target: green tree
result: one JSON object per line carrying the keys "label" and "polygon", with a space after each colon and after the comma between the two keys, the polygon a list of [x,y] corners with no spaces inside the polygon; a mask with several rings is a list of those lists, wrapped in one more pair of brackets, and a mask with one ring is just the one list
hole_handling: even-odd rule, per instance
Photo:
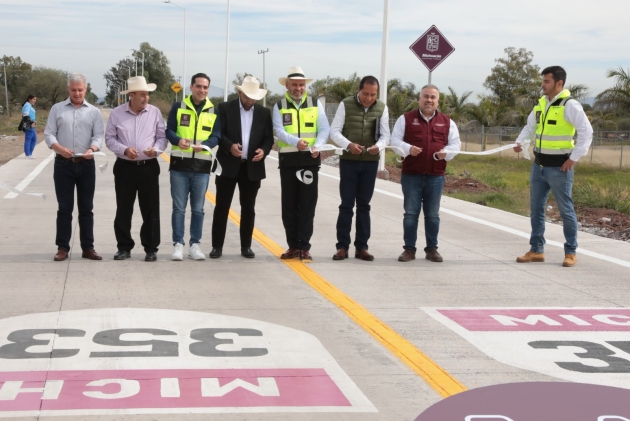
{"label": "green tree", "polygon": [[414,84],[409,82],[404,84],[401,79],[396,78],[388,81],[387,88],[388,93],[387,98],[387,104],[390,118],[396,119],[404,113],[410,111],[418,106],[417,102],[418,100],[418,93]]}
{"label": "green tree", "polygon": [[630,69],[627,71],[620,67],[616,69],[609,69],[607,72],[607,78],[615,78],[615,85],[611,88],[607,89],[599,94],[596,98],[595,107],[613,111],[619,114],[626,114],[630,113]]}
{"label": "green tree", "polygon": [[457,123],[466,123],[471,105],[468,101],[469,97],[472,95],[472,91],[467,91],[460,95],[450,86],[448,88],[448,93],[444,93],[444,97],[440,99],[441,103],[440,108],[442,112],[448,115]]}
{"label": "green tree", "polygon": [[[30,79],[32,70],[32,65],[22,61],[20,57],[6,56],[1,57],[3,62],[6,66],[7,88],[9,95],[9,101],[21,101],[19,95]],[[0,84],[4,90],[4,67],[0,71]]]}
{"label": "green tree", "polygon": [[536,65],[532,65],[533,53],[524,48],[516,49],[513,47],[509,47],[503,50],[508,57],[495,59],[497,65],[491,69],[491,73],[486,79],[483,86],[492,92],[492,101],[498,104],[504,104],[509,107],[514,106],[517,98],[522,97],[538,98],[540,95],[540,87],[541,83],[540,68]]}
{"label": "green tree", "polygon": [[68,77],[68,73],[63,70],[44,67],[35,67],[33,71],[27,87],[23,87],[25,99],[28,94],[25,92],[30,92],[38,97],[37,105],[43,108],[49,108],[56,103],[65,99],[68,95],[67,85]]}
{"label": "green tree", "polygon": [[[175,80],[170,68],[170,62],[163,52],[153,47],[147,42],[143,42],[137,50],[133,49],[133,56],[141,57],[144,52],[144,76],[148,83],[156,83],[157,89],[152,93],[152,97],[172,101],[173,93],[170,88]],[[127,57],[118,61],[104,76],[107,88],[106,98],[111,104],[116,102],[117,89],[116,85],[127,80],[130,74],[135,76],[135,59]],[[182,85],[187,86],[189,81],[181,81]]]}
{"label": "green tree", "polygon": [[569,84],[564,87],[567,89],[571,92],[571,96],[579,102],[581,102],[585,100],[589,92],[589,89],[587,85],[581,84]]}

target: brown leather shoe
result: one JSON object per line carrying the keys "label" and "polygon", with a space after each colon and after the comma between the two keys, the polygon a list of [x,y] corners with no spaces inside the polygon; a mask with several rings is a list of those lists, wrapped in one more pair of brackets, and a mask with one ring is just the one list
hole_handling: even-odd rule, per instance
{"label": "brown leather shoe", "polygon": [[416,258],[415,254],[416,254],[413,250],[409,249],[405,249],[401,255],[399,256],[398,261],[403,262],[407,262],[415,259]]}
{"label": "brown leather shoe", "polygon": [[300,257],[300,251],[299,249],[290,247],[290,248],[285,251],[280,257],[282,259],[288,259]]}
{"label": "brown leather shoe", "polygon": [[102,257],[93,249],[89,249],[91,250],[83,251],[82,256],[82,258],[86,258],[92,260],[102,260]]}
{"label": "brown leather shoe", "polygon": [[426,253],[426,254],[425,258],[433,262],[443,262],[443,259],[436,249],[429,249]]}
{"label": "brown leather shoe", "polygon": [[332,259],[335,260],[343,260],[348,258],[348,253],[346,249],[338,249],[336,253],[333,255]]}
{"label": "brown leather shoe", "polygon": [[362,249],[360,250],[356,250],[355,253],[355,258],[356,258],[367,261],[372,261],[374,260],[374,256],[369,253],[367,249]]}
{"label": "brown leather shoe", "polygon": [[313,259],[309,251],[310,250],[300,250],[299,253],[300,260],[305,263],[311,263]]}
{"label": "brown leather shoe", "polygon": [[57,253],[54,257],[54,261],[62,261],[67,259],[68,257],[68,251],[60,248]]}

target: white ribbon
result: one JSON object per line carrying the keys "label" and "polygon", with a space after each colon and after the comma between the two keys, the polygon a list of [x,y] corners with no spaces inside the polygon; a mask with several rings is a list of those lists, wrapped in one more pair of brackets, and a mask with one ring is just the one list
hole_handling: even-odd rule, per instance
{"label": "white ribbon", "polygon": [[42,193],[24,193],[21,191],[13,187],[6,184],[7,183],[0,182],[0,188],[16,194],[18,195],[23,194],[40,197],[44,200],[46,200],[46,194]]}
{"label": "white ribbon", "polygon": [[[513,143],[515,144],[506,145],[496,148],[489,150],[479,152],[457,151],[449,151],[445,153],[452,154],[480,155],[488,155],[496,153],[505,150],[512,149],[516,147],[522,147],[523,157],[529,160],[531,159],[529,152],[530,141],[526,140],[523,144]],[[436,156],[437,152],[433,154],[433,159],[437,160]]]}
{"label": "white ribbon", "polygon": [[[108,166],[108,161],[106,161],[105,164],[99,165],[99,168],[102,174],[107,168]],[[106,154],[100,151],[95,151],[97,152],[93,152],[89,155],[98,156],[102,156],[106,157]],[[75,153],[72,157],[72,158],[85,157],[86,154],[80,153]]]}
{"label": "white ribbon", "polygon": [[341,155],[343,151],[346,151],[346,149],[338,147],[334,145],[330,144],[325,144],[320,146],[314,147],[309,147],[308,149],[311,153],[329,151],[334,150],[336,155]]}
{"label": "white ribbon", "polygon": [[298,170],[296,173],[296,178],[297,176],[298,180],[307,185],[309,185],[314,181],[314,177],[312,172],[309,170]]}
{"label": "white ribbon", "polygon": [[386,146],[385,149],[391,149],[395,151],[396,153],[402,157],[402,159],[399,158],[401,157],[397,157],[396,160],[397,162],[401,163],[408,155],[401,147],[397,146]]}

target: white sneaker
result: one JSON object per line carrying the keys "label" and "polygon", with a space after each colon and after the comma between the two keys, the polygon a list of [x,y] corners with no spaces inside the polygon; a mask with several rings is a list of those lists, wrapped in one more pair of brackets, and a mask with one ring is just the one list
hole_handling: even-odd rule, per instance
{"label": "white sneaker", "polygon": [[34,159],[34,156],[30,155],[28,156],[25,157],[29,159]]}
{"label": "white sneaker", "polygon": [[182,261],[183,259],[183,255],[184,245],[179,243],[175,243],[174,250],[172,255],[171,258],[172,261]]}
{"label": "white sneaker", "polygon": [[205,256],[203,252],[201,251],[199,243],[195,243],[190,246],[189,251],[188,257],[194,260],[205,260]]}

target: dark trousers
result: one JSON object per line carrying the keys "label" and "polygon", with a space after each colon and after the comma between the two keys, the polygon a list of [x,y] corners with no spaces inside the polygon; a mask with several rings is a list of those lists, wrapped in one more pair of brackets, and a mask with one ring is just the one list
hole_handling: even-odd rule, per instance
{"label": "dark trousers", "polygon": [[114,227],[118,250],[130,251],[134,248],[135,243],[131,235],[132,218],[137,195],[143,221],[140,232],[140,239],[145,252],[157,252],[160,242],[160,216],[159,183],[160,167],[156,159],[146,160],[144,165],[138,165],[134,162],[117,159],[113,168],[113,172],[115,179],[116,202],[117,206]]}
{"label": "dark trousers", "polygon": [[59,249],[70,250],[70,242],[72,234],[72,216],[74,207],[75,187],[76,189],[80,238],[80,244],[83,252],[94,248],[94,239],[93,228],[94,224],[93,211],[93,201],[95,189],[95,164],[93,159],[76,162],[57,157],[54,162],[54,172],[53,176],[58,207],[56,225],[56,244]]}
{"label": "dark trousers", "polygon": [[[313,224],[318,196],[318,166],[308,166],[302,168],[298,167],[280,168],[282,214],[282,218],[288,245],[291,248],[296,248],[302,250],[310,250],[311,246],[310,239],[313,233]],[[298,180],[298,173],[300,177]]]}
{"label": "dark trousers", "polygon": [[373,195],[378,167],[378,161],[365,161],[339,160],[340,182],[339,186],[341,201],[339,208],[339,214],[336,227],[337,231],[337,241],[336,248],[348,250],[351,240],[350,236],[353,214],[353,209],[356,202],[356,231],[354,244],[357,250],[368,249],[368,242],[371,233],[370,218],[370,202]]}
{"label": "dark trousers", "polygon": [[216,176],[215,180],[216,188],[216,204],[213,215],[212,234],[212,248],[223,248],[229,211],[236,186],[238,183],[239,191],[239,200],[241,208],[240,227],[240,236],[241,248],[247,248],[251,247],[252,238],[255,221],[255,204],[258,191],[261,185],[261,180],[252,181],[248,179],[246,163],[242,163],[238,174],[236,178],[229,178],[222,176]]}

